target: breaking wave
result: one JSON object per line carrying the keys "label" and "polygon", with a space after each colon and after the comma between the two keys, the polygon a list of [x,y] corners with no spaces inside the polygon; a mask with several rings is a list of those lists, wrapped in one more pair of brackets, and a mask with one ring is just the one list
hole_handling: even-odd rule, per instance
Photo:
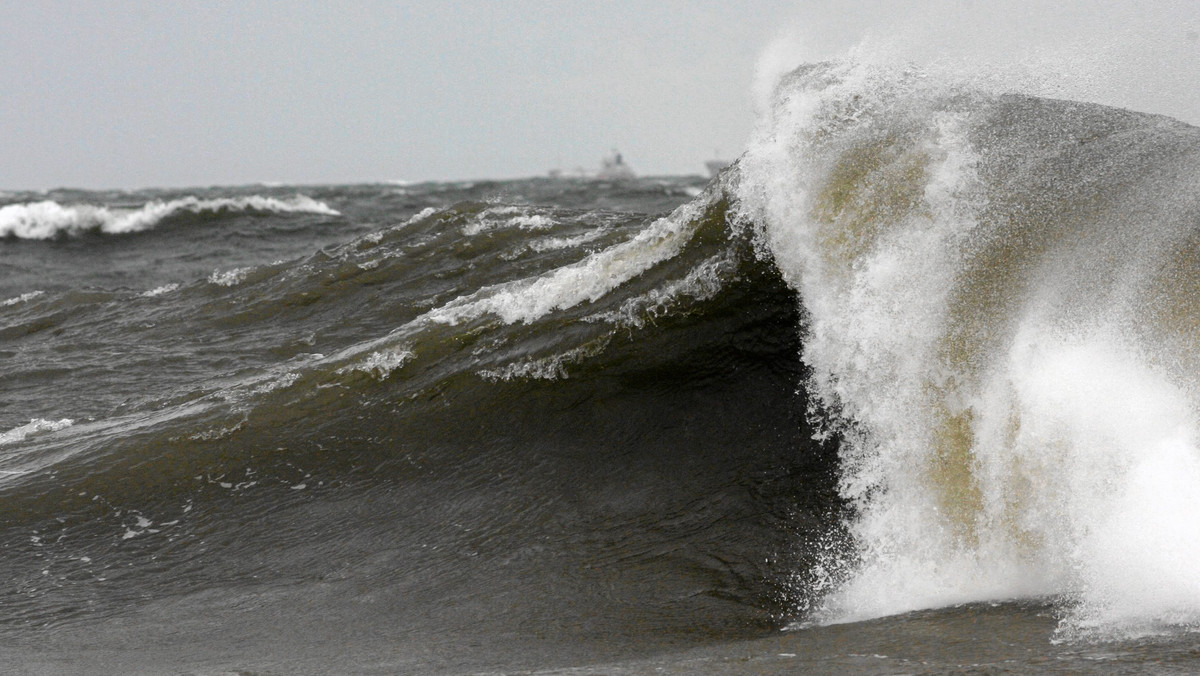
{"label": "breaking wave", "polygon": [[803,353],[814,407],[821,411],[825,431],[842,439],[840,492],[855,508],[845,541],[828,543],[822,564],[806,578],[817,619],[844,621],[973,601],[1034,597],[1058,598],[1063,636],[1125,636],[1200,625],[1200,524],[1200,333],[1200,192],[1200,130],[1168,118],[1094,105],[976,89],[916,70],[883,67],[847,60],[800,68],[783,79],[753,143],[740,162],[739,211],[759,228],[760,244],[801,298],[809,320]]}
{"label": "breaking wave", "polygon": [[28,423],[4,432],[0,433],[0,446],[17,443],[23,441],[31,436],[43,433],[53,432],[63,429],[72,425],[74,421],[66,419],[56,421],[43,419],[33,419]]}
{"label": "breaking wave", "polygon": [[[1200,301],[1200,130],[1164,117],[978,87],[919,71],[849,61],[804,66],[783,78],[746,154],[696,196],[671,205],[639,193],[611,211],[605,186],[565,198],[565,186],[531,180],[442,194],[435,184],[403,197],[374,185],[326,189],[350,216],[334,245],[302,231],[303,256],[282,255],[271,235],[243,239],[256,255],[234,260],[223,237],[138,238],[127,248],[138,266],[159,248],[183,247],[200,272],[104,285],[95,247],[34,247],[73,280],[60,286],[17,283],[3,296],[6,376],[23,385],[1,411],[0,498],[10,548],[0,553],[13,584],[3,595],[11,626],[104,621],[152,598],[166,617],[197,617],[268,588],[247,617],[263,626],[309,627],[314,592],[348,618],[375,607],[372,627],[403,627],[409,642],[460,651],[463,612],[479,610],[481,632],[507,640],[517,623],[559,646],[593,635],[654,642],[667,635],[753,636],[798,622],[836,623],[974,601],[1038,598],[1056,607],[1060,637],[1113,638],[1200,628]],[[335,212],[322,202],[299,197],[156,201],[136,210],[39,202],[0,209],[7,237],[56,237],[84,232],[135,232],[180,214]],[[494,193],[556,195],[565,205],[498,204]]]}
{"label": "breaking wave", "polygon": [[42,240],[93,232],[107,234],[124,234],[150,230],[163,222],[182,215],[217,215],[229,213],[306,213],[336,216],[340,214],[326,204],[303,195],[282,199],[254,195],[245,197],[204,199],[189,196],[164,202],[154,200],[135,210],[87,204],[65,205],[50,200],[6,205],[0,208],[0,237]]}

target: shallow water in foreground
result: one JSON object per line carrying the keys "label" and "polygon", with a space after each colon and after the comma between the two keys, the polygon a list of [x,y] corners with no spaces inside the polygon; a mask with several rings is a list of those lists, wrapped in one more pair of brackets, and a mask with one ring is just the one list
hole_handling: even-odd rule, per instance
{"label": "shallow water in foreground", "polygon": [[[519,639],[500,645],[466,639],[442,650],[397,645],[392,638],[361,636],[351,642],[331,645],[238,626],[160,627],[151,631],[118,625],[105,632],[103,649],[94,645],[96,638],[65,637],[46,645],[11,645],[0,662],[6,673],[217,674],[392,674],[396,673],[592,675],[685,674],[848,674],[863,675],[972,673],[976,674],[1075,673],[1114,674],[1190,674],[1200,668],[1200,637],[1181,636],[1098,643],[1053,641],[1058,618],[1052,605],[1009,602],[920,611],[875,620],[766,633],[759,638],[730,641],[717,640],[695,647],[659,645],[649,656],[628,656],[639,651],[635,645],[584,648],[563,643],[529,645]],[[225,654],[214,654],[211,647],[197,647],[197,638],[203,646],[215,638],[223,642]]]}

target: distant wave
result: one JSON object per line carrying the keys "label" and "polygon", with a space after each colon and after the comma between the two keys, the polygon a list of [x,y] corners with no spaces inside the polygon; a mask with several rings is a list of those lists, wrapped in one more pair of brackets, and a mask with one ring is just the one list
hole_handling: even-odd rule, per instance
{"label": "distant wave", "polygon": [[216,214],[228,212],[291,213],[309,213],[336,216],[341,214],[326,204],[303,195],[282,199],[254,195],[245,197],[205,199],[190,196],[168,201],[152,201],[137,209],[125,209],[87,204],[63,205],[50,200],[38,202],[16,204],[0,207],[0,237],[13,237],[21,239],[49,239],[60,236],[96,232],[107,234],[122,234],[150,230],[166,220],[182,214]]}
{"label": "distant wave", "polygon": [[40,290],[35,290],[16,297],[10,298],[0,302],[0,307],[6,307],[15,305],[29,301],[42,295],[44,292]]}
{"label": "distant wave", "polygon": [[66,418],[57,421],[37,418],[25,424],[4,432],[0,432],[0,446],[16,443],[36,434],[58,431],[72,425],[74,421]]}

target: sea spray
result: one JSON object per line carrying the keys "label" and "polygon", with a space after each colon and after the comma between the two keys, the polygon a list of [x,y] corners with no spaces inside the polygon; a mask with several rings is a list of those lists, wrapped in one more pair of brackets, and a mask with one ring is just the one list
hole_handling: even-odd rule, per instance
{"label": "sea spray", "polygon": [[1195,238],[1197,206],[1188,188],[1200,163],[1200,131],[1164,118],[980,89],[961,79],[849,59],[801,68],[783,79],[738,172],[741,217],[759,225],[759,242],[800,296],[809,320],[803,357],[812,372],[808,385],[831,430],[843,435],[841,494],[855,506],[852,553],[835,552],[822,565],[839,584],[819,603],[821,620],[846,621],[971,601],[1042,596],[1062,598],[1064,635],[1121,636],[1200,622],[1199,529],[1190,525],[1200,481],[1197,446],[1196,347],[1188,333],[1196,324],[1196,305],[1176,289],[1191,288],[1198,271],[1172,251]]}

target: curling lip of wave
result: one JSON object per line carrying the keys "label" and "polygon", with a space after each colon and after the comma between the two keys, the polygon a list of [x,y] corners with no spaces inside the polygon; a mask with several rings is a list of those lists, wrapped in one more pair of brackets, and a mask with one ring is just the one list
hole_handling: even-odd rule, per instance
{"label": "curling lip of wave", "polygon": [[1119,638],[1200,624],[1200,530],[1194,522],[1199,481],[1196,353],[1192,334],[1200,309],[1190,292],[1200,281],[1191,255],[1200,240],[1191,188],[1200,165],[1200,130],[1170,119],[1084,103],[991,92],[922,73],[851,60],[801,67],[782,81],[773,107],[738,166],[740,210],[760,227],[760,240],[805,306],[807,325],[803,357],[811,373],[806,390],[828,413],[823,424],[842,433],[840,495],[855,506],[846,548],[830,547],[810,586],[821,593],[818,620],[842,622],[975,601],[1046,596],[1062,607],[1061,635]]}
{"label": "curling lip of wave", "polygon": [[53,201],[14,204],[0,207],[0,237],[13,237],[21,239],[49,239],[63,235],[75,235],[87,232],[114,234],[132,233],[152,229],[164,220],[184,212],[194,214],[223,212],[309,213],[336,216],[341,214],[326,204],[303,195],[282,199],[255,195],[244,197],[205,199],[189,196],[164,202],[152,201],[137,209],[130,210],[86,204],[65,206]]}

